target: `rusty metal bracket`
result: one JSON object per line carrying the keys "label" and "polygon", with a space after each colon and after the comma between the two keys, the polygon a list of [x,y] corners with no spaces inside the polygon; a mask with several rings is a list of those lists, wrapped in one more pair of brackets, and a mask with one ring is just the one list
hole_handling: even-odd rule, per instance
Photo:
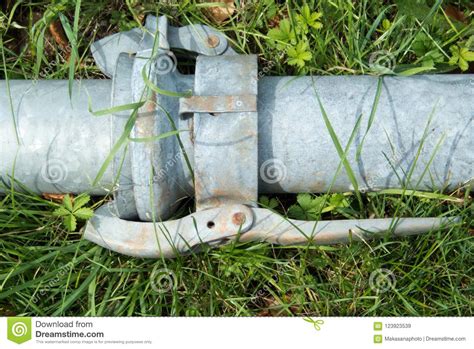
{"label": "rusty metal bracket", "polygon": [[195,96],[184,98],[180,98],[179,113],[181,115],[191,113],[227,113],[250,112],[257,112],[257,95],[241,95],[239,96]]}
{"label": "rusty metal bracket", "polygon": [[172,47],[185,50],[203,55],[207,55],[236,54],[228,45],[228,42],[225,36],[221,33],[213,28],[204,25],[194,24],[182,27],[177,27],[169,26],[167,18],[164,16],[160,17],[148,16],[143,30],[136,28],[129,31],[117,33],[106,37],[93,43],[91,47],[91,52],[97,65],[103,73],[112,78],[115,71],[118,58],[121,53],[125,53],[131,56],[142,50],[151,49],[155,44],[155,36],[159,35],[159,40],[157,40],[158,47],[169,51]]}
{"label": "rusty metal bracket", "polygon": [[[257,85],[257,76],[258,72],[257,59],[256,55],[227,55],[210,57],[202,56],[197,58],[194,91],[195,98],[191,99],[191,110],[195,109],[194,120],[194,163],[196,210],[200,210],[217,207],[231,203],[237,203],[255,206],[257,202],[258,190],[258,117],[256,102],[258,92]],[[189,104],[189,99],[180,98],[181,105]],[[201,102],[210,102],[207,106]]]}
{"label": "rusty metal bracket", "polygon": [[[148,16],[141,39],[137,37],[136,30],[121,34],[116,34],[111,38],[105,38],[94,44],[93,53],[100,66],[108,76],[111,70],[112,61],[116,59],[115,66],[112,105],[117,106],[143,101],[143,91],[148,89],[142,77],[144,73],[151,83],[166,91],[186,91],[191,89],[193,81],[176,70],[177,60],[170,48],[179,48],[205,55],[232,55],[233,51],[228,45],[225,36],[214,29],[203,25],[191,25],[179,28],[169,26],[167,17]],[[176,206],[172,204],[190,190],[179,183],[184,180],[180,177],[168,176],[162,173],[167,163],[176,163],[178,157],[182,157],[177,138],[170,137],[157,142],[131,142],[128,148],[115,157],[115,173],[118,177],[119,187],[114,191],[116,211],[123,218],[132,219],[137,217],[144,221],[169,218]],[[179,110],[179,99],[168,97],[150,90],[151,95],[145,104],[139,109],[131,136],[135,139],[143,139],[152,138],[174,130],[174,126],[167,117],[167,110]],[[127,120],[116,114],[112,121],[114,133],[112,138],[119,139]],[[127,169],[119,170],[122,160],[126,165]],[[243,104],[248,100],[243,97]],[[118,53],[126,49],[126,53]],[[152,191],[154,196],[149,198]]]}

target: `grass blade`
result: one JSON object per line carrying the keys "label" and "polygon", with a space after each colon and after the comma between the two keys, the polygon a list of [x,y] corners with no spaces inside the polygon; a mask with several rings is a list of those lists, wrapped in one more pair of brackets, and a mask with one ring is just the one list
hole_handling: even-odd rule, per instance
{"label": "grass blade", "polygon": [[359,186],[355,175],[348,161],[344,151],[333,127],[325,110],[320,98],[313,80],[313,88],[327,129],[330,135],[332,141],[342,162],[351,183],[354,189],[354,192],[359,202],[360,207],[362,208],[364,207],[361,195],[359,191]]}
{"label": "grass blade", "polygon": [[377,88],[375,96],[374,101],[369,118],[366,131],[357,150],[356,155],[356,160],[360,160],[360,157],[365,139],[374,121],[377,108],[380,98],[381,94],[383,81],[383,77],[381,75],[378,79],[378,81]]}

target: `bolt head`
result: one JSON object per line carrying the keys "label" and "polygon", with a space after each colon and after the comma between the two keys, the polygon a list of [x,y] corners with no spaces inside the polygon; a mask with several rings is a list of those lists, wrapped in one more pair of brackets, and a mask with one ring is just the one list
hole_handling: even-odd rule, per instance
{"label": "bolt head", "polygon": [[215,35],[211,35],[207,37],[207,46],[211,48],[214,48],[218,46],[220,42],[220,39]]}
{"label": "bolt head", "polygon": [[240,226],[244,224],[246,220],[246,217],[244,213],[242,212],[236,212],[232,217],[232,221],[234,225]]}

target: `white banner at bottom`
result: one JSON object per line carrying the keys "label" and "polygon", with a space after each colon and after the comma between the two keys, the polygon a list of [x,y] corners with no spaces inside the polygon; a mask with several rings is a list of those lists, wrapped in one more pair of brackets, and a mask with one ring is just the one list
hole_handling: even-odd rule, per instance
{"label": "white banner at bottom", "polygon": [[48,317],[2,317],[0,321],[0,348],[36,347],[60,348],[80,345],[90,348],[99,348],[124,346],[138,348],[184,348],[251,348],[256,347],[276,349],[300,346],[329,345],[349,345],[356,348],[381,347],[474,348],[473,318],[457,317],[431,318],[396,317],[369,317],[271,318],[267,317],[239,318],[217,318],[137,317],[103,317],[99,318],[69,317],[56,318]]}

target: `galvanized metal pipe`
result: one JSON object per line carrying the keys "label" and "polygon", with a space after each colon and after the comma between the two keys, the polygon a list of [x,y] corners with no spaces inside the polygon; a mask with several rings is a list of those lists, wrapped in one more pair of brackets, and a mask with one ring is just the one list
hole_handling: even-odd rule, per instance
{"label": "galvanized metal pipe", "polygon": [[[266,193],[285,192],[306,192],[347,191],[354,189],[344,168],[330,187],[341,160],[323,118],[316,96],[317,93],[342,146],[346,147],[360,117],[361,121],[354,138],[347,151],[347,159],[362,190],[408,187],[424,190],[441,189],[451,190],[473,179],[474,159],[474,141],[472,134],[474,127],[474,75],[423,75],[411,77],[384,77],[380,97],[371,127],[365,136],[374,102],[379,78],[370,76],[294,77],[265,77],[259,81],[259,161],[261,170],[269,159],[277,159],[283,164],[285,173],[274,183],[262,177],[259,183],[259,190]],[[359,160],[356,152],[362,147]]]}
{"label": "galvanized metal pipe", "polygon": [[[347,160],[353,170],[360,189],[368,191],[390,188],[416,188],[420,190],[451,190],[472,180],[474,165],[474,140],[471,136],[474,126],[474,75],[425,75],[410,77],[384,77],[380,96],[371,128],[367,130],[375,98],[379,78],[370,76],[290,77],[264,77],[259,80],[258,115],[258,129],[259,193],[274,193],[323,192],[329,191],[340,192],[355,190],[344,168],[335,176],[341,160],[324,120],[316,95],[317,93],[341,144],[345,149],[355,128],[355,135],[347,150]],[[193,118],[181,122],[181,129],[192,128]],[[193,155],[193,144],[188,140],[186,151]],[[216,163],[214,168],[218,171],[224,164]],[[360,147],[360,159],[356,156]],[[356,127],[361,116],[360,127]]]}
{"label": "galvanized metal pipe", "polygon": [[[389,188],[413,187],[421,190],[452,189],[471,180],[474,166],[474,141],[472,136],[474,112],[474,77],[470,75],[433,75],[407,78],[385,77],[373,123],[364,140],[379,78],[367,76],[343,77],[264,77],[259,82],[259,193],[325,192],[330,189],[335,192],[353,190],[352,184],[343,168],[330,186],[340,164],[340,159],[323,119],[316,97],[317,92],[342,145],[347,144],[360,116],[362,121],[347,152],[347,160],[353,169],[361,189],[374,190]],[[12,174],[15,164],[15,178],[36,192],[75,193],[90,191],[101,196],[113,183],[112,170],[107,170],[99,186],[92,188],[91,184],[110,151],[113,143],[109,116],[94,117],[88,110],[89,96],[95,109],[106,109],[110,107],[111,82],[107,80],[85,80],[74,83],[72,101],[68,95],[68,80],[51,81],[10,81],[10,88],[19,141],[17,140],[6,83],[0,81],[0,121],[2,125],[0,132],[1,157],[0,174],[4,179]],[[182,132],[186,152],[193,165],[193,144],[190,132]],[[176,178],[190,178],[189,174],[180,176],[175,171],[179,169],[187,170],[184,157],[180,157],[181,165],[168,170]],[[177,119],[180,130],[192,129],[193,119]],[[188,179],[179,185],[189,193],[193,190]],[[409,184],[404,183],[416,159]],[[356,156],[358,147],[362,147],[359,161]],[[216,164],[216,171],[223,164]]]}
{"label": "galvanized metal pipe", "polygon": [[[8,89],[5,81],[0,81],[0,175],[2,180],[9,182],[9,178],[13,177],[32,191],[38,193],[75,193],[88,192],[98,195],[104,195],[114,182],[111,168],[107,170],[98,186],[91,186],[111,149],[111,116],[95,117],[88,111],[89,96],[94,102],[94,107],[101,109],[110,108],[110,94],[112,82],[108,80],[89,80],[77,81],[73,84],[71,99],[68,93],[68,80],[32,81],[11,80]],[[5,190],[0,186],[0,194]]]}

